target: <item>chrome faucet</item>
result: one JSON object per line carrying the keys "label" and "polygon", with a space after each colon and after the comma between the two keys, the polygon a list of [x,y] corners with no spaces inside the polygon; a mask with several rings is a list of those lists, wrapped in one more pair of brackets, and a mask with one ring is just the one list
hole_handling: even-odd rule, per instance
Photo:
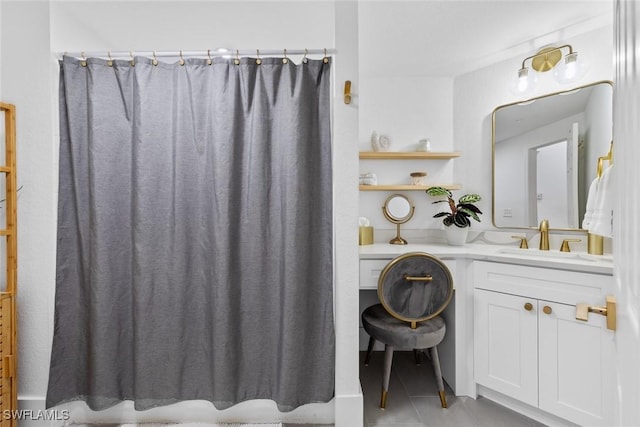
{"label": "chrome faucet", "polygon": [[547,219],[543,219],[540,224],[539,230],[540,232],[540,237],[539,250],[549,250],[549,222]]}

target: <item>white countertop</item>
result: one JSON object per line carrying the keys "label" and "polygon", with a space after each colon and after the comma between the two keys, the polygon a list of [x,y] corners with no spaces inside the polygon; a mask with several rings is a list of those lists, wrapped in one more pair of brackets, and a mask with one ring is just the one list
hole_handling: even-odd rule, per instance
{"label": "white countertop", "polygon": [[517,245],[509,245],[474,243],[468,243],[463,246],[452,246],[442,243],[410,243],[406,245],[394,245],[386,243],[377,243],[370,245],[359,246],[360,259],[389,259],[407,252],[425,252],[441,258],[458,258],[499,262],[584,272],[611,275],[613,274],[613,262],[612,255],[592,255],[582,252],[574,252],[564,253],[557,250],[541,251],[537,249],[519,249]]}

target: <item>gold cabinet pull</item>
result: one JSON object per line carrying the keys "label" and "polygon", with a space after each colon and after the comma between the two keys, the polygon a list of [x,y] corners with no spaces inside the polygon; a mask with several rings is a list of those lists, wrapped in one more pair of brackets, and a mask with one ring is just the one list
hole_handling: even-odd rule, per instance
{"label": "gold cabinet pull", "polygon": [[580,303],[576,305],[576,320],[588,321],[588,313],[590,312],[605,316],[606,316],[607,329],[616,331],[617,325],[616,317],[617,315],[616,302],[616,298],[610,295],[606,297],[606,306],[590,306],[585,303]]}
{"label": "gold cabinet pull", "polygon": [[546,314],[551,314],[552,312],[552,308],[549,306],[544,306],[543,311]]}
{"label": "gold cabinet pull", "polygon": [[527,311],[531,311],[533,309],[533,305],[530,303],[528,302],[524,304],[524,309]]}

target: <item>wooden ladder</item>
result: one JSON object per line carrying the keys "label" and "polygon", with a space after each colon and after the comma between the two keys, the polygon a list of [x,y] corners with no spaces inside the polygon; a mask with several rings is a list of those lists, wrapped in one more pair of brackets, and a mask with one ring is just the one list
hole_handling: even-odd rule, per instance
{"label": "wooden ladder", "polygon": [[[0,174],[5,177],[4,188],[4,207],[0,203],[0,208],[5,208],[5,224],[0,224],[0,235],[5,237],[5,248],[0,248],[0,253],[4,252],[6,256],[6,283],[4,289],[0,291],[0,416],[0,427],[17,427],[17,417],[5,415],[11,413],[15,414],[18,408],[17,401],[17,332],[16,328],[17,322],[16,300],[17,282],[17,196],[16,161],[16,131],[15,106],[0,102],[0,110],[3,116],[5,145],[4,160],[4,165],[0,164]],[[2,183],[0,179],[0,198],[1,196]]]}

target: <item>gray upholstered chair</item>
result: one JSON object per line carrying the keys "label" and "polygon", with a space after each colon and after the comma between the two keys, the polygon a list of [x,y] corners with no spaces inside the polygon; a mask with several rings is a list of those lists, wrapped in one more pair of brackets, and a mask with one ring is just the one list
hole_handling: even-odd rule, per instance
{"label": "gray upholstered chair", "polygon": [[437,345],[443,340],[446,330],[444,319],[439,315],[451,301],[453,294],[453,281],[449,269],[438,258],[426,253],[412,252],[399,256],[388,263],[381,273],[378,283],[378,296],[381,303],[368,307],[362,314],[362,322],[365,330],[370,336],[369,344],[364,365],[368,365],[375,342],[380,340],[385,346],[385,354],[382,393],[380,407],[385,409],[386,403],[394,348],[414,349],[417,363],[419,354],[416,350],[428,349],[434,370],[441,402],[443,408],[447,407],[445,392],[437,349]]}

